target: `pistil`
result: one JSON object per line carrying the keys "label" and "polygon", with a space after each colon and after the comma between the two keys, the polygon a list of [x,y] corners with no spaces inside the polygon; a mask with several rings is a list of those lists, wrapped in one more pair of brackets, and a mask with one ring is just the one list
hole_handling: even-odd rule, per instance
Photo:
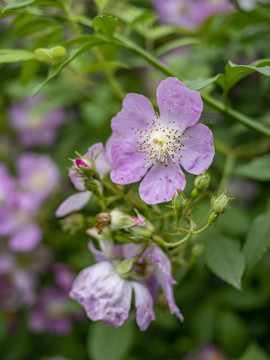
{"label": "pistil", "polygon": [[[163,125],[159,118],[155,118],[150,125],[148,122],[148,128],[145,130],[134,129],[135,134],[139,135],[140,139],[136,142],[139,144],[139,148],[137,152],[145,154],[145,159],[148,163],[146,166],[149,164],[154,165],[155,162],[159,162],[168,166],[168,158],[171,158],[174,164],[179,161],[182,156],[178,154],[178,153],[184,145],[183,141],[191,137],[184,138],[184,131],[180,131],[180,129],[175,128]],[[182,126],[179,124],[179,128]]]}

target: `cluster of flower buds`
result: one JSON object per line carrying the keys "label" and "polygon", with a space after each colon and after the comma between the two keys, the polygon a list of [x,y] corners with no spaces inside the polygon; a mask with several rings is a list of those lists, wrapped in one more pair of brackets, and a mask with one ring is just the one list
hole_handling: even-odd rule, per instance
{"label": "cluster of flower buds", "polygon": [[154,232],[154,226],[144,217],[141,214],[137,213],[137,217],[133,217],[123,212],[117,208],[116,208],[109,213],[101,213],[96,216],[95,226],[99,234],[104,232],[109,236],[110,231],[116,231],[116,237],[119,242],[127,242],[129,241],[126,236],[128,232],[130,239],[150,239]]}

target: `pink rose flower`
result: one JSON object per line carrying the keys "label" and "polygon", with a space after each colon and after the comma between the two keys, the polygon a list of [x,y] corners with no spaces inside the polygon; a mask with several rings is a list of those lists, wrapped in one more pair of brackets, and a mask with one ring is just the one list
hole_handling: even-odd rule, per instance
{"label": "pink rose flower", "polygon": [[[133,264],[130,275],[126,274],[121,274],[117,265],[120,257],[126,260],[139,256],[142,250],[141,246],[136,244],[115,245],[114,254],[108,259],[102,252],[98,251],[90,244],[91,251],[93,252],[98,263],[86,268],[79,273],[72,286],[70,296],[81,304],[85,309],[87,316],[94,321],[101,320],[108,325],[114,327],[121,326],[128,318],[131,306],[132,292],[135,294],[136,320],[139,327],[142,331],[146,330],[155,317],[153,309],[153,304],[158,292],[158,287],[161,286],[167,300],[171,313],[176,315],[183,322],[183,317],[174,301],[172,285],[177,283],[171,276],[171,264],[166,254],[157,246],[153,244],[143,252],[139,259]],[[107,240],[109,248],[111,242]]]}
{"label": "pink rose flower", "polygon": [[159,115],[156,114],[150,101],[142,95],[132,93],[127,95],[123,102],[122,110],[112,119],[111,126],[114,133],[120,139],[112,143],[110,149],[111,164],[113,168],[111,175],[112,181],[118,184],[128,184],[142,180],[139,189],[140,196],[147,204],[154,204],[170,201],[178,190],[183,190],[186,184],[185,176],[179,164],[188,172],[197,175],[202,173],[211,165],[214,155],[213,137],[209,128],[202,124],[197,124],[203,109],[203,104],[199,92],[190,90],[176,78],[170,77],[160,83],[157,89],[157,102],[159,109]]}
{"label": "pink rose flower", "polygon": [[67,198],[57,209],[55,214],[58,218],[66,215],[72,212],[77,211],[81,209],[87,204],[90,199],[92,193],[86,189],[82,178],[79,174],[80,166],[91,168],[91,162],[86,162],[89,160],[94,161],[97,173],[98,173],[102,179],[109,171],[111,167],[110,166],[109,159],[102,143],[97,143],[88,148],[87,153],[83,156],[83,160],[79,158],[75,159],[74,165],[70,168],[69,172],[69,176],[71,181],[76,189],[80,191],[80,192],[72,195]]}

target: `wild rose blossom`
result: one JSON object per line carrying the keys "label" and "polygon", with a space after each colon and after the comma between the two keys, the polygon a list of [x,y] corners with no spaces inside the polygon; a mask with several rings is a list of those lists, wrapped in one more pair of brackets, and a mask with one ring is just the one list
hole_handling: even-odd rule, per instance
{"label": "wild rose blossom", "polygon": [[87,153],[81,158],[75,159],[74,164],[69,171],[69,176],[71,181],[76,189],[81,192],[71,195],[58,207],[55,214],[58,218],[66,215],[72,212],[77,211],[81,209],[87,204],[90,199],[92,193],[86,189],[83,180],[78,171],[82,165],[87,168],[92,168],[93,164],[91,163],[94,161],[97,173],[98,173],[102,179],[110,170],[110,162],[104,147],[102,143],[96,143],[88,149]]}
{"label": "wild rose blossom", "polygon": [[[2,164],[0,168],[1,187],[6,195],[0,202],[0,237],[7,237],[9,248],[16,252],[27,252],[33,250],[37,244],[41,241],[42,235],[42,231],[38,224],[36,219],[43,201],[50,195],[58,183],[59,176],[57,167],[54,163],[48,156],[31,153],[29,154],[25,153],[18,160],[18,178],[15,180],[7,175],[7,171],[2,169],[4,169]],[[0,193],[4,192],[0,190]]]}
{"label": "wild rose blossom", "polygon": [[113,168],[111,175],[112,181],[118,184],[127,184],[139,181],[143,178],[139,188],[140,197],[147,203],[153,204],[170,201],[177,192],[185,188],[185,176],[179,165],[183,167],[186,171],[196,175],[203,173],[211,165],[214,154],[213,137],[209,128],[202,124],[197,124],[203,109],[203,104],[199,92],[190,90],[176,78],[171,77],[161,82],[157,89],[157,102],[159,109],[159,115],[156,114],[150,101],[142,95],[132,93],[127,95],[123,102],[122,110],[112,119],[111,126],[114,133],[120,139],[112,143],[110,149],[111,164]]}
{"label": "wild rose blossom", "polygon": [[228,0],[162,0],[151,0],[154,6],[159,15],[159,18],[162,23],[169,24],[177,25],[188,29],[192,29],[203,23],[206,19],[215,14],[229,11],[233,9],[233,7]]}
{"label": "wild rose blossom", "polygon": [[[167,300],[171,313],[174,314],[182,321],[183,317],[175,303],[172,289],[172,285],[176,283],[171,274],[171,264],[168,258],[162,250],[155,245],[152,245],[145,251],[141,254],[142,250],[141,245],[133,244],[128,244],[115,246],[113,255],[111,251],[111,242],[108,240],[103,242],[103,248],[107,246],[109,251],[99,252],[90,244],[90,249],[94,253],[97,263],[81,271],[73,283],[70,295],[73,299],[77,300],[85,309],[87,316],[94,321],[101,320],[109,326],[117,327],[122,325],[128,318],[131,305],[132,291],[135,295],[136,320],[140,330],[144,331],[155,318],[153,308],[153,304],[158,292],[159,285],[161,286]],[[139,260],[135,262],[130,273],[121,274],[119,267],[119,257],[127,260],[139,256]],[[105,253],[111,254],[110,258],[105,257]],[[142,280],[137,280],[139,275]],[[134,277],[131,276],[133,271]]]}
{"label": "wild rose blossom", "polygon": [[39,211],[39,207],[36,202],[32,200],[32,196],[15,192],[11,197],[7,205],[0,210],[0,237],[7,237],[9,247],[12,251],[19,252],[27,252],[32,250],[42,240],[42,230],[36,222],[36,218]]}
{"label": "wild rose blossom", "polygon": [[43,111],[40,106],[43,100],[39,95],[33,98],[28,98],[12,105],[9,110],[9,122],[11,126],[18,131],[19,135],[20,141],[25,147],[48,146],[54,143],[57,137],[59,128],[65,119],[65,112],[61,109],[46,110],[46,112]]}
{"label": "wild rose blossom", "polygon": [[69,301],[68,295],[74,276],[74,275],[70,268],[62,264],[56,264],[54,267],[54,273],[56,285],[54,286],[46,286],[40,291],[35,304],[29,315],[29,324],[32,331],[38,333],[50,332],[61,335],[68,334],[72,328],[72,315],[75,315],[74,310],[72,313],[68,308]]}
{"label": "wild rose blossom", "polygon": [[3,163],[0,163],[0,209],[7,201],[10,195],[10,193],[12,193],[15,188],[15,179],[9,175],[9,174],[6,167]]}
{"label": "wild rose blossom", "polygon": [[219,348],[212,344],[208,344],[204,346],[198,351],[194,352],[194,351],[185,356],[183,360],[228,360]]}
{"label": "wild rose blossom", "polygon": [[1,308],[11,312],[15,311],[23,306],[28,306],[34,303],[35,297],[36,273],[34,273],[28,268],[22,268],[17,264],[16,257],[11,253],[5,249],[1,249],[0,252],[0,304]]}
{"label": "wild rose blossom", "polygon": [[18,173],[18,185],[21,191],[28,194],[32,196],[33,200],[41,203],[49,197],[51,193],[55,190],[59,183],[59,172],[57,167],[53,161],[50,157],[46,155],[42,155],[34,153],[23,153],[19,158],[17,163]]}
{"label": "wild rose blossom", "polygon": [[266,3],[269,1],[267,0],[238,0],[238,2],[241,8],[246,11],[250,11],[254,9],[257,5],[259,3]]}

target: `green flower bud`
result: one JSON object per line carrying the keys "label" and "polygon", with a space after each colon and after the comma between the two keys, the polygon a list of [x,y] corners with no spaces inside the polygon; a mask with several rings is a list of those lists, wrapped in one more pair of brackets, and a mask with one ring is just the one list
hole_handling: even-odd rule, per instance
{"label": "green flower bud", "polygon": [[47,48],[39,48],[34,51],[34,52],[38,57],[41,61],[54,64],[57,63],[63,59],[66,55],[66,50],[64,47],[60,46],[57,46],[49,49]]}
{"label": "green flower bud", "polygon": [[209,186],[210,180],[210,175],[208,171],[205,171],[204,173],[197,176],[196,177],[194,181],[194,187],[200,191],[204,190]]}
{"label": "green flower bud", "polygon": [[178,194],[173,196],[172,202],[172,206],[175,211],[180,212],[182,211],[185,206],[187,202],[186,196],[185,195],[182,191],[178,191]]}
{"label": "green flower bud", "polygon": [[198,261],[199,257],[203,254],[205,247],[203,244],[199,244],[199,243],[195,245],[192,250],[192,255],[190,260],[190,264],[193,265]]}
{"label": "green flower bud", "polygon": [[229,208],[229,201],[233,199],[234,198],[229,198],[226,191],[224,191],[224,192],[215,196],[212,196],[211,201],[211,205],[213,210],[218,214],[226,212]]}
{"label": "green flower bud", "polygon": [[214,212],[210,214],[209,218],[209,222],[210,224],[214,224],[217,220],[219,216],[219,214],[215,212]]}
{"label": "green flower bud", "polygon": [[66,56],[66,49],[62,46],[57,46],[51,49],[53,59],[56,61],[59,61],[65,58]]}
{"label": "green flower bud", "polygon": [[98,181],[92,178],[91,178],[84,180],[84,185],[86,189],[92,192],[96,195],[98,196],[102,196],[103,194],[103,189],[102,184]]}
{"label": "green flower bud", "polygon": [[80,168],[79,173],[81,169],[81,172],[82,176],[83,176],[88,179],[89,178],[99,179],[100,178],[98,174],[95,169],[87,167],[85,167],[81,165]]}
{"label": "green flower bud", "polygon": [[152,237],[153,233],[149,228],[145,227],[142,227],[134,226],[128,229],[130,233],[131,233],[133,237],[143,239],[148,239]]}
{"label": "green flower bud", "polygon": [[67,232],[74,233],[78,230],[84,227],[85,221],[84,222],[84,217],[83,215],[78,213],[75,213],[68,216],[61,220],[60,219],[60,223],[61,225],[63,230]]}
{"label": "green flower bud", "polygon": [[196,198],[200,195],[200,193],[198,189],[196,188],[194,188],[191,193],[191,198],[195,199]]}
{"label": "green flower bud", "polygon": [[136,221],[129,215],[126,214],[120,210],[116,208],[110,213],[111,219],[111,227],[113,230],[120,229],[126,229],[136,225]]}
{"label": "green flower bud", "polygon": [[204,253],[205,246],[203,244],[199,244],[199,243],[195,245],[192,250],[192,255],[196,257],[197,258],[202,255],[203,251]]}

